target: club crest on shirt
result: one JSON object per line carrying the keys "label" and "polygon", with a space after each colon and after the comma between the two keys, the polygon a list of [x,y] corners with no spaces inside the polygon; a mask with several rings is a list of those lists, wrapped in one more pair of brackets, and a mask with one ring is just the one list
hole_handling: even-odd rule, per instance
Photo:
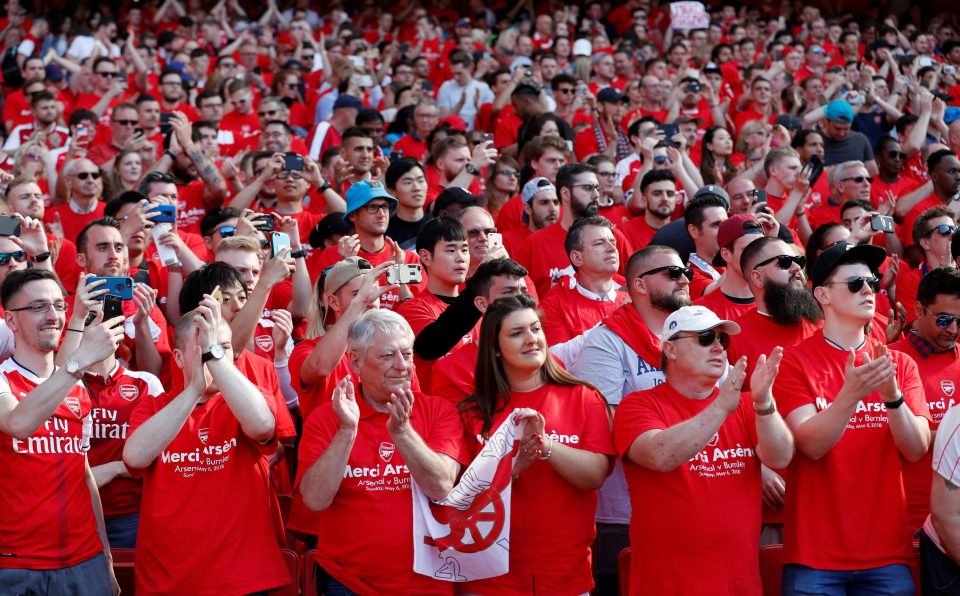
{"label": "club crest on shirt", "polygon": [[269,351],[273,349],[274,343],[271,335],[261,335],[255,337],[255,343],[261,350],[265,351]]}
{"label": "club crest on shirt", "polygon": [[200,440],[203,444],[207,444],[209,436],[209,428],[202,428],[198,430],[198,436]]}
{"label": "club crest on shirt", "polygon": [[82,413],[81,406],[79,398],[73,396],[69,396],[64,399],[63,404],[78,418],[82,418]]}
{"label": "club crest on shirt", "polygon": [[139,389],[134,385],[127,384],[119,385],[118,393],[121,397],[127,401],[132,401],[138,397],[139,393]]}
{"label": "club crest on shirt", "polygon": [[717,445],[719,441],[719,437],[718,433],[715,433],[710,440],[707,445],[713,447]]}
{"label": "club crest on shirt", "polygon": [[946,379],[948,380],[940,380],[940,386],[944,394],[948,397],[953,397],[955,390],[955,384],[953,380]]}
{"label": "club crest on shirt", "polygon": [[379,446],[379,455],[381,459],[385,462],[390,462],[396,450],[396,448],[394,444],[387,442],[381,442]]}

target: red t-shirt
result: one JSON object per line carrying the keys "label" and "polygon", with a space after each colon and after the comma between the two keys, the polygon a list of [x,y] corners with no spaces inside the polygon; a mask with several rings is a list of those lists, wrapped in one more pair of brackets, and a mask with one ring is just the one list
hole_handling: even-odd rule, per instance
{"label": "red t-shirt", "polygon": [[914,224],[921,214],[927,210],[934,207],[942,206],[946,204],[934,192],[911,209],[905,217],[902,226],[902,234],[901,238],[904,247],[911,246],[915,244],[912,236]]}
{"label": "red t-shirt", "polygon": [[[960,349],[955,345],[951,351],[923,356],[906,337],[888,347],[910,356],[916,362],[923,384],[924,393],[931,417],[930,427],[932,431],[936,431],[948,409],[952,408],[957,402],[954,398],[957,386],[960,385]],[[930,495],[932,476],[932,447],[923,458],[916,462],[903,461],[903,478],[906,497],[909,526],[914,530],[922,525],[930,511]]]}
{"label": "red t-shirt", "polygon": [[[0,556],[0,568],[14,568],[44,570],[66,568],[88,560],[104,550],[98,531],[85,471],[91,431],[91,401],[81,383],[77,382],[51,416],[28,438],[22,441],[0,432],[0,526],[0,544],[3,551],[14,556]],[[10,358],[0,364],[0,393],[9,393],[19,402],[46,379],[39,378]]]}
{"label": "red t-shirt", "polygon": [[526,223],[523,222],[522,216],[524,204],[520,195],[518,195],[508,200],[501,208],[495,219],[496,226],[501,233],[505,233],[514,230],[520,230],[529,229]]}
{"label": "red t-shirt", "polygon": [[[307,265],[311,280],[315,282],[324,269],[342,260],[335,245],[332,245],[308,259]],[[386,246],[377,253],[370,253],[361,249],[357,256],[366,259],[375,267],[391,259],[391,252]],[[395,289],[380,295],[380,307],[390,310],[395,308],[399,300],[399,295]],[[427,281],[426,271],[422,271],[423,281],[419,284],[412,284],[408,286],[415,297],[426,291]],[[419,257],[412,252],[406,250],[404,262],[408,264],[420,264]],[[387,286],[385,273],[379,281],[381,286]]]}
{"label": "red t-shirt", "polygon": [[732,319],[740,325],[741,333],[730,336],[730,346],[727,352],[729,362],[734,363],[742,356],[747,356],[747,379],[751,376],[760,354],[769,356],[777,346],[789,349],[815,333],[821,327],[820,323],[811,323],[805,319],[794,325],[783,325],[776,322],[772,317],[760,314],[754,306],[738,318]]}
{"label": "red t-shirt", "polygon": [[[396,310],[410,325],[416,336],[428,325],[435,322],[440,315],[448,308],[448,304],[433,294],[427,291],[412,299],[399,304]],[[415,354],[416,373],[423,391],[436,395],[432,388],[432,373],[434,366],[439,360],[425,360]],[[448,352],[447,356],[454,353],[466,344],[474,343],[479,340],[479,321],[472,330],[461,338],[459,342]]]}
{"label": "red t-shirt", "polygon": [[653,237],[658,230],[653,228],[648,224],[643,216],[639,216],[633,218],[629,221],[618,226],[617,229],[622,233],[626,240],[630,255],[637,251],[648,246]]}
{"label": "red t-shirt", "polygon": [[453,353],[439,360],[434,367],[432,379],[433,394],[446,400],[456,407],[460,401],[473,394],[475,389],[475,380],[476,364],[479,350],[477,341],[464,345]]}
{"label": "red t-shirt", "polygon": [[521,227],[502,233],[503,246],[509,255],[515,254],[527,240],[532,233],[527,227]]}
{"label": "red t-shirt", "polygon": [[494,131],[494,143],[497,149],[501,149],[510,145],[516,144],[519,138],[518,133],[524,122],[515,112],[512,107],[512,104],[509,104],[496,115],[496,123]]}
{"label": "red t-shirt", "polygon": [[219,128],[226,131],[230,131],[233,135],[234,143],[229,149],[235,153],[243,150],[256,149],[261,131],[259,119],[255,112],[246,115],[242,115],[235,111],[223,115]]}
{"label": "red t-shirt", "polygon": [[[465,592],[483,594],[531,594],[533,590],[545,594],[582,594],[591,591],[593,584],[590,563],[590,549],[595,536],[596,491],[578,489],[562,478],[548,462],[536,462],[513,482],[510,541],[510,570],[507,575],[465,584]],[[614,454],[608,405],[597,391],[581,385],[566,386],[548,384],[531,392],[510,392],[506,407],[494,414],[491,433],[518,407],[534,408],[546,419],[545,429],[554,440],[565,446],[608,455]],[[463,415],[463,422],[473,455],[478,454],[482,446],[479,440],[482,428],[482,420],[468,412]]]}
{"label": "red t-shirt", "polygon": [[[742,394],[739,407],[727,417],[707,445],[689,461],[668,472],[659,472],[639,465],[625,457],[636,438],[651,430],[664,430],[697,416],[716,399],[720,389],[715,388],[710,397],[698,400],[681,396],[668,381],[648,391],[636,392],[624,397],[617,409],[614,422],[614,438],[617,454],[623,458],[632,511],[630,527],[631,548],[630,587],[634,594],[762,594],[758,557],[761,517],[759,504],[761,497],[760,462],[756,455],[757,439],[755,417],[749,393]],[[680,536],[683,548],[669,548]],[[689,564],[696,560],[695,573]]]}
{"label": "red t-shirt", "polygon": [[616,297],[613,301],[607,300],[601,301],[585,296],[576,286],[572,288],[566,282],[552,288],[540,304],[544,332],[549,346],[564,343],[580,335],[608,316],[628,299],[628,295],[620,290],[616,290]]}
{"label": "red t-shirt", "polygon": [[[703,295],[704,290],[716,281],[713,277],[698,267],[688,262],[688,266],[693,270],[694,276],[689,285],[689,294],[691,299],[695,300]],[[714,267],[721,275],[725,269],[721,267]]]}
{"label": "red t-shirt", "polygon": [[[888,426],[883,397],[876,391],[860,401],[839,441],[819,460],[810,460],[798,449],[788,470],[786,485],[791,488],[786,492],[784,561],[825,570],[859,570],[895,564],[908,564],[913,560],[912,535],[908,522],[901,470],[901,457]],[[821,330],[785,352],[774,387],[774,394],[784,418],[800,406],[814,405],[819,413],[831,404],[842,387],[848,354],[828,344]],[[930,418],[916,364],[902,352],[891,351],[897,370],[897,383],[906,400],[905,406],[916,414]],[[876,342],[868,339],[858,352],[857,363],[862,364]]]}
{"label": "red t-shirt", "polygon": [[288,367],[291,371],[291,384],[298,394],[302,417],[305,421],[315,408],[321,406],[325,400],[329,400],[336,385],[342,378],[351,372],[348,356],[345,352],[331,374],[325,377],[318,383],[314,385],[304,384],[300,373],[303,369],[310,355],[323,338],[319,338],[305,339],[296,344],[291,354]]}
{"label": "red t-shirt", "polygon": [[[386,427],[388,415],[374,410],[363,398],[358,387],[355,398],[360,411],[360,423],[337,494],[328,508],[317,515],[319,522],[315,530],[318,535],[317,558],[324,570],[351,590],[362,593],[421,594],[453,594],[453,584],[414,573],[412,540],[413,528],[411,478],[403,457]],[[462,432],[455,410],[443,400],[416,392],[409,423],[431,450],[467,464]],[[297,485],[324,452],[339,428],[339,421],[328,399],[306,421],[300,448]]]}
{"label": "red t-shirt", "polygon": [[735,321],[747,312],[755,307],[755,300],[752,296],[749,298],[733,298],[724,294],[720,288],[718,288],[708,294],[702,296],[693,301],[696,305],[704,306],[709,309],[721,319],[723,319]]}
{"label": "red t-shirt", "polygon": [[203,216],[207,213],[208,207],[204,197],[206,185],[202,180],[193,180],[186,185],[178,186],[177,222],[176,223],[178,231],[183,231],[198,235],[201,234],[200,223]]}
{"label": "red t-shirt", "polygon": [[[143,475],[143,497],[135,558],[137,591],[145,593],[242,594],[281,587],[290,584],[290,576],[280,551],[283,532],[279,506],[269,484],[268,456],[277,450],[276,438],[262,446],[245,435],[239,422],[220,394],[195,407],[178,433],[146,469],[134,472]],[[130,426],[132,432],[176,398],[176,394],[141,400],[131,417]],[[264,398],[272,411],[277,404]],[[184,548],[189,548],[190,556],[184,556]]]}
{"label": "red t-shirt", "polygon": [[896,281],[896,297],[898,302],[905,306],[906,310],[906,322],[909,326],[916,318],[915,306],[919,284],[923,277],[926,270],[925,263],[922,263],[917,269],[909,268],[905,262],[901,264],[901,270]]}
{"label": "red t-shirt", "polygon": [[70,239],[75,241],[84,227],[91,221],[103,217],[105,205],[104,201],[98,201],[95,206],[92,212],[84,214],[78,214],[71,210],[69,200],[68,202],[45,210],[43,221],[45,223],[53,223],[57,214],[59,216],[65,239]]}
{"label": "red t-shirt", "polygon": [[[90,450],[88,457],[91,467],[122,460],[123,449],[129,433],[129,424],[133,410],[142,400],[160,398],[165,391],[159,380],[150,373],[128,370],[118,364],[112,373],[105,377],[88,373],[83,377],[93,405],[92,413],[93,425]],[[121,517],[137,513],[140,507],[142,485],[139,478],[118,477],[99,490],[105,518]]]}
{"label": "red t-shirt", "polygon": [[415,138],[411,132],[400,138],[393,146],[392,151],[400,153],[405,157],[410,157],[422,162],[423,159],[428,149],[426,141]]}
{"label": "red t-shirt", "polygon": [[303,245],[309,245],[309,240],[310,232],[326,214],[318,212],[306,210],[302,210],[296,213],[282,213],[273,208],[263,210],[264,213],[272,213],[281,216],[291,217],[297,221],[300,240]]}
{"label": "red t-shirt", "polygon": [[907,176],[901,175],[894,183],[885,183],[879,176],[875,177],[871,187],[870,199],[874,206],[879,208],[881,201],[885,201],[885,195],[887,191],[892,192],[897,199],[913,191],[920,185],[917,180]]}

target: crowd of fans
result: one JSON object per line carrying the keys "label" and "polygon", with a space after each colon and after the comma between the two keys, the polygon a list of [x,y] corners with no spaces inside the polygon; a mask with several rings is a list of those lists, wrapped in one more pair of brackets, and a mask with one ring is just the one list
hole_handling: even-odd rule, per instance
{"label": "crowd of fans", "polygon": [[[161,0],[72,5],[6,0],[0,19],[2,86],[0,182],[0,594],[116,594],[111,548],[135,548],[136,589],[146,594],[268,594],[292,583],[280,548],[315,549],[319,594],[616,594],[622,581],[636,594],[761,594],[760,545],[783,544],[783,594],[913,594],[918,540],[923,594],[960,594],[960,395],[960,40],[956,13],[914,3],[904,15],[879,6],[711,3],[705,11],[647,0],[566,3],[399,0],[393,3]],[[444,499],[496,428],[512,414],[526,423],[513,461],[508,574],[460,584],[413,572],[412,481],[432,500]],[[619,554],[630,546],[629,568],[618,568]]]}

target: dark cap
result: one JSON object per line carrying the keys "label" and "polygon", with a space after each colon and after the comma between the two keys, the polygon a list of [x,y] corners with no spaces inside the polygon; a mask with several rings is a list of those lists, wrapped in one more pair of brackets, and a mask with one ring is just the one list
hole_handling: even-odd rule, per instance
{"label": "dark cap", "polygon": [[434,214],[439,216],[441,210],[443,210],[454,204],[458,204],[466,206],[475,206],[481,204],[481,197],[472,194],[460,187],[448,187],[441,192],[434,201],[432,208]]}
{"label": "dark cap", "polygon": [[691,200],[695,200],[700,197],[705,196],[716,196],[722,199],[725,203],[728,209],[731,203],[729,195],[720,185],[705,185],[698,190],[694,195]]}
{"label": "dark cap", "polygon": [[625,100],[626,96],[613,87],[606,87],[598,92],[597,97],[597,102],[610,103],[618,103]]}
{"label": "dark cap", "polygon": [[781,114],[775,119],[774,124],[782,126],[789,131],[797,131],[803,128],[803,120],[797,117],[787,114]]}
{"label": "dark cap", "polygon": [[363,108],[363,105],[360,99],[351,95],[345,94],[339,96],[336,100],[333,106],[334,110],[342,108],[351,108],[359,110]]}
{"label": "dark cap", "polygon": [[343,220],[344,212],[332,212],[323,217],[310,232],[309,237],[309,243],[311,247],[319,249],[324,248],[324,241],[333,238],[336,234],[343,235],[350,234],[354,227],[347,221]]}
{"label": "dark cap", "polygon": [[755,215],[746,213],[741,213],[732,216],[722,222],[719,227],[717,236],[718,246],[723,247],[728,246],[743,236],[753,234],[763,234],[762,226]]}
{"label": "dark cap", "polygon": [[876,272],[884,262],[886,258],[886,251],[881,247],[873,245],[853,245],[846,243],[839,243],[824,251],[819,255],[813,265],[811,273],[811,280],[814,288],[824,285],[831,274],[837,267],[849,263],[865,263],[872,271]]}

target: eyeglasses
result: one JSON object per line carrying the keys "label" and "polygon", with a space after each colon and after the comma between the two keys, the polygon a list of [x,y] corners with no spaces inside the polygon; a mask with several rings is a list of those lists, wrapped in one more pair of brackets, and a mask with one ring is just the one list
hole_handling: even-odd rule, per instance
{"label": "eyeglasses", "polygon": [[943,329],[950,327],[954,322],[958,322],[960,325],[960,315],[952,315],[944,313],[934,313],[924,306],[924,310],[926,313],[934,316],[936,326]]}
{"label": "eyeglasses", "polygon": [[19,263],[25,262],[27,258],[27,254],[26,251],[20,250],[21,251],[7,252],[0,252],[0,265],[6,265],[10,262],[11,258],[16,262]]}
{"label": "eyeglasses", "polygon": [[694,274],[693,270],[690,268],[672,265],[652,269],[639,275],[638,278],[640,278],[666,271],[670,279],[675,281],[680,279],[681,276],[686,277],[688,281],[692,281]]}
{"label": "eyeglasses", "polygon": [[870,277],[851,277],[844,281],[825,282],[823,285],[846,284],[847,288],[850,292],[855,294],[860,292],[863,289],[864,285],[868,285],[873,293],[878,293],[880,290],[880,280],[877,278],[872,276]]}
{"label": "eyeglasses", "polygon": [[298,180],[304,178],[303,172],[294,170],[281,170],[276,173],[276,178],[279,180],[283,180],[289,178],[293,180]]}
{"label": "eyeglasses", "polygon": [[719,341],[724,350],[729,349],[730,337],[727,332],[711,330],[706,330],[695,335],[677,336],[673,337],[670,341],[682,339],[696,338],[700,346],[705,347],[711,347],[719,338]]}
{"label": "eyeglasses", "polygon": [[929,230],[920,237],[925,238],[931,235],[935,232],[939,233],[942,236],[950,236],[957,233],[960,229],[955,225],[941,224]]}
{"label": "eyeglasses", "polygon": [[217,231],[222,238],[226,238],[234,236],[236,229],[234,226],[221,226]]}
{"label": "eyeglasses", "polygon": [[236,68],[238,65],[235,63],[222,63],[221,62],[220,67],[225,68]]}
{"label": "eyeglasses", "polygon": [[858,184],[862,184],[865,181],[869,183],[873,182],[873,176],[857,176],[848,178],[842,179],[841,178],[841,182],[852,181]]}
{"label": "eyeglasses", "polygon": [[258,116],[261,117],[272,117],[280,111],[275,109],[273,110],[268,110],[260,112],[258,112]]}
{"label": "eyeglasses", "polygon": [[906,160],[908,156],[905,152],[889,151],[887,155],[891,159],[895,159]]}
{"label": "eyeglasses", "polygon": [[123,126],[136,126],[140,123],[136,120],[126,120],[114,119],[112,121]]}
{"label": "eyeglasses", "polygon": [[58,302],[38,302],[22,307],[5,309],[10,312],[29,311],[35,314],[42,314],[52,307],[57,312],[65,312],[69,305],[63,301]]}
{"label": "eyeglasses", "polygon": [[101,175],[102,174],[98,171],[94,172],[80,172],[74,175],[79,179],[84,180],[91,179],[96,180],[100,179]]}
{"label": "eyeglasses", "polygon": [[519,171],[507,168],[499,170],[498,174],[509,177],[519,177]]}
{"label": "eyeglasses", "polygon": [[240,104],[249,102],[251,99],[251,97],[244,97],[242,98],[235,98],[230,100],[231,103],[236,104]]}
{"label": "eyeglasses", "polygon": [[103,71],[99,71],[95,74],[108,78],[114,78],[119,76],[119,73],[115,71],[109,71],[111,72]]}
{"label": "eyeglasses", "polygon": [[576,184],[570,186],[573,188],[579,188],[591,193],[595,193],[599,194],[601,191],[601,187],[597,184]]}
{"label": "eyeglasses", "polygon": [[202,109],[221,109],[223,108],[223,104],[221,103],[207,103],[198,107]]}
{"label": "eyeglasses", "polygon": [[498,233],[496,228],[482,228],[480,229],[472,229],[467,231],[468,238],[475,239],[479,237],[482,232],[485,236],[489,236],[494,233]]}
{"label": "eyeglasses", "polygon": [[756,264],[754,270],[776,261],[778,268],[785,270],[789,270],[795,262],[801,269],[805,268],[806,260],[805,256],[792,255],[777,255]]}
{"label": "eyeglasses", "polygon": [[363,206],[363,207],[367,214],[373,215],[377,214],[381,210],[387,213],[389,213],[391,209],[391,205],[388,203],[379,203],[373,204],[369,203]]}
{"label": "eyeglasses", "polygon": [[559,88],[558,90],[557,88],[557,93],[570,94],[576,93],[574,88]]}
{"label": "eyeglasses", "polygon": [[598,172],[597,175],[606,179],[612,179],[616,177],[616,173],[614,172]]}

